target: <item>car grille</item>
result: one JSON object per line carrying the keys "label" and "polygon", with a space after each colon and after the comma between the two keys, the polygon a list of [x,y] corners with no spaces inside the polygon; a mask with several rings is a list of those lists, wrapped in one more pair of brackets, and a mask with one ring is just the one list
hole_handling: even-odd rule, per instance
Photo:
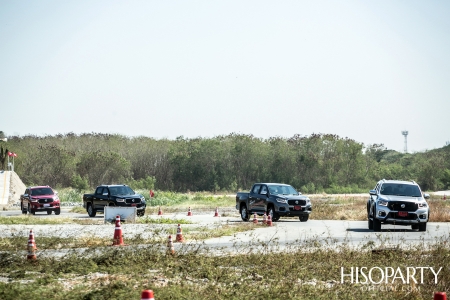
{"label": "car grille", "polygon": [[[418,204],[416,203],[400,201],[391,201],[393,202],[389,202],[389,209],[397,211],[416,211],[418,208]],[[401,206],[404,205],[404,207]]]}
{"label": "car grille", "polygon": [[392,212],[390,212],[387,217],[388,218],[390,218],[400,220],[417,220],[417,215],[415,214],[407,214],[409,215],[405,217],[401,217],[397,215],[399,214]]}
{"label": "car grille", "polygon": [[132,198],[126,198],[125,201],[127,204],[137,204],[141,202],[140,199]]}
{"label": "car grille", "polygon": [[53,199],[51,198],[42,198],[37,201],[40,203],[49,203],[53,202]]}
{"label": "car grille", "polygon": [[302,205],[302,206],[306,205],[306,200],[288,200],[288,204],[291,205]]}

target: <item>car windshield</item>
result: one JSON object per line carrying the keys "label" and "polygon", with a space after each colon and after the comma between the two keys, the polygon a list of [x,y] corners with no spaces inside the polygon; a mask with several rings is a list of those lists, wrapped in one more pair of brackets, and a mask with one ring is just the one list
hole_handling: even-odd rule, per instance
{"label": "car windshield", "polygon": [[271,194],[293,195],[297,195],[299,194],[292,186],[286,185],[268,185],[269,190]]}
{"label": "car windshield", "polygon": [[30,194],[33,196],[52,195],[54,194],[52,189],[47,187],[43,187],[45,188],[38,188],[32,189],[30,190]]}
{"label": "car windshield", "polygon": [[112,195],[133,195],[135,194],[133,190],[130,187],[126,186],[119,186],[115,187],[111,187],[109,188],[111,196]]}
{"label": "car windshield", "polygon": [[420,197],[422,196],[419,188],[415,185],[404,184],[384,183],[381,188],[380,193],[384,195],[406,196],[413,197]]}

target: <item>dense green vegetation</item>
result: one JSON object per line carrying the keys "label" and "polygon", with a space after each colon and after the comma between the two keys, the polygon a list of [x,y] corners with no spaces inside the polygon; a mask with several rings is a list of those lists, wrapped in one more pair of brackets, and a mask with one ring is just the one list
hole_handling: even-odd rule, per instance
{"label": "dense green vegetation", "polygon": [[175,140],[162,139],[158,140],[147,137],[128,137],[120,135],[89,133],[79,135],[70,133],[53,136],[8,136],[8,142],[1,142],[2,154],[4,149],[15,152],[18,156],[15,160],[15,170],[26,184],[48,184],[57,188],[72,187],[81,190],[91,189],[101,183],[126,183],[137,189],[153,189],[179,191],[232,191],[249,189],[254,181],[289,183],[304,193],[316,193],[320,192],[335,193],[365,192],[374,185],[380,178],[393,179],[416,180],[425,190],[447,189],[450,185],[450,145],[429,151],[411,154],[405,154],[386,149],[383,145],[365,145],[348,138],[344,138],[334,135],[314,134],[310,136],[296,135],[290,138],[274,137],[267,139],[258,138],[251,135],[235,134],[210,138],[195,138],[191,139],[180,137]]}

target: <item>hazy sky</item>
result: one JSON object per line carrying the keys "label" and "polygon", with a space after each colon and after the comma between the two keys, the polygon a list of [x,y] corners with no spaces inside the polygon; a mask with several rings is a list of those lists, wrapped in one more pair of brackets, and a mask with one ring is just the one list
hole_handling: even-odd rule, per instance
{"label": "hazy sky", "polygon": [[402,130],[409,130],[408,145],[410,152],[443,147],[450,137],[450,1],[219,1],[23,1],[1,0],[0,8],[0,129],[8,135],[46,135],[94,132],[173,139],[182,135],[186,137],[209,137],[236,132],[264,138],[275,136],[290,137],[295,134],[330,133],[368,144],[382,143],[391,150],[403,151]]}

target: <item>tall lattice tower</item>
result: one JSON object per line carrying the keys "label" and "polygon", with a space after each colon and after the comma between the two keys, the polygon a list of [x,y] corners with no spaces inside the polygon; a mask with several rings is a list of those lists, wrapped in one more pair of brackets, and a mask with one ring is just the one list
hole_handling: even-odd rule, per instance
{"label": "tall lattice tower", "polygon": [[404,153],[407,153],[407,141],[408,131],[404,130],[406,131],[403,131],[401,132],[404,137]]}

